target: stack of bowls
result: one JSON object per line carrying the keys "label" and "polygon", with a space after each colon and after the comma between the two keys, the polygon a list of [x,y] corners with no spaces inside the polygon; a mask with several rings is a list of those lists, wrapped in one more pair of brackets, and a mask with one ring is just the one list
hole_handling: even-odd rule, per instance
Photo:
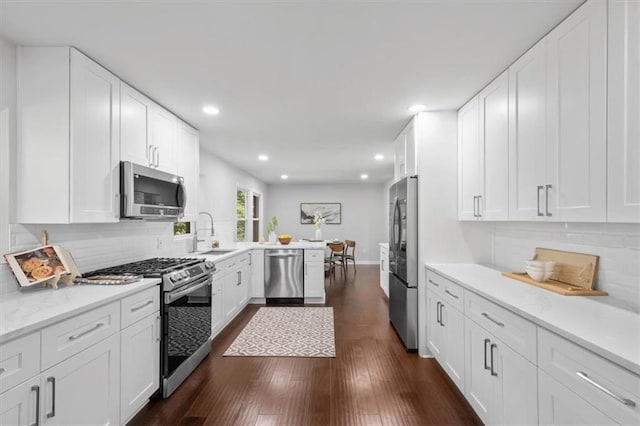
{"label": "stack of bowls", "polygon": [[554,272],[555,262],[551,261],[545,261],[529,260],[525,262],[525,270],[528,275],[534,280],[540,282],[544,282],[551,278]]}

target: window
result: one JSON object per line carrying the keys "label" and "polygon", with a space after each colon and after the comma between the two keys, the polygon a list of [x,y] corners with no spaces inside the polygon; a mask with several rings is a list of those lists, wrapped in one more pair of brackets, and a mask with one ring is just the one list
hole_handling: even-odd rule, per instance
{"label": "window", "polygon": [[175,222],[173,227],[174,235],[183,235],[190,234],[191,232],[191,222]]}
{"label": "window", "polygon": [[236,241],[249,241],[258,242],[259,238],[261,234],[260,229],[262,221],[261,219],[262,215],[261,196],[260,194],[253,193],[245,189],[238,188],[236,194]]}
{"label": "window", "polygon": [[238,187],[236,195],[236,241],[247,241],[247,214],[248,210],[247,205],[248,195],[248,191],[247,191]]}

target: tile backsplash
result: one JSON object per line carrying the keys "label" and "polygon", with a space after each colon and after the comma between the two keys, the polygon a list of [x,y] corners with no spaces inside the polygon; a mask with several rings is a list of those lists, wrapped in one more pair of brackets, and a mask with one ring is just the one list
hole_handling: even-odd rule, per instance
{"label": "tile backsplash", "polygon": [[598,289],[608,292],[611,297],[594,299],[603,303],[607,303],[636,312],[640,312],[640,224],[553,223],[525,222],[506,222],[493,224],[493,263],[503,269],[518,271],[523,270],[523,261],[531,258],[536,247],[541,247],[596,255],[600,256],[596,285]]}

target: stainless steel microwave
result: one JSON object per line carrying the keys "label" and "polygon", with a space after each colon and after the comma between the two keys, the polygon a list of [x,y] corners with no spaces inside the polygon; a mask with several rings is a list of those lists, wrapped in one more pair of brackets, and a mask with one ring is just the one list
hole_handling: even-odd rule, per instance
{"label": "stainless steel microwave", "polygon": [[173,220],[183,216],[186,203],[186,196],[184,181],[182,177],[130,162],[126,161],[120,163],[121,218],[156,220]]}

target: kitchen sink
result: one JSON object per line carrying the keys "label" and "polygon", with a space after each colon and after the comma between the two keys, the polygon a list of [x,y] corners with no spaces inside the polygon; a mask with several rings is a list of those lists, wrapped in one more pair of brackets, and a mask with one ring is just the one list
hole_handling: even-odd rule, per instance
{"label": "kitchen sink", "polygon": [[210,250],[203,251],[198,254],[205,255],[221,255],[229,253],[236,251],[236,249],[208,249]]}

